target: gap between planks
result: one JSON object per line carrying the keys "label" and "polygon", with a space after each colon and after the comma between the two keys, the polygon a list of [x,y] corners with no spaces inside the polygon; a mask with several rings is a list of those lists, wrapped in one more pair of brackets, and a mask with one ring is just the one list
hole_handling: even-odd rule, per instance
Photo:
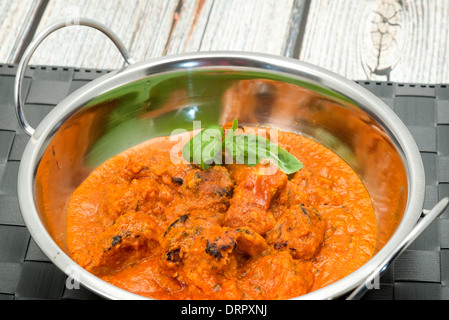
{"label": "gap between planks", "polygon": [[47,0],[32,0],[10,1],[5,0],[0,2],[0,62],[9,64],[16,63],[21,56],[23,51],[33,34],[36,20],[42,12]]}

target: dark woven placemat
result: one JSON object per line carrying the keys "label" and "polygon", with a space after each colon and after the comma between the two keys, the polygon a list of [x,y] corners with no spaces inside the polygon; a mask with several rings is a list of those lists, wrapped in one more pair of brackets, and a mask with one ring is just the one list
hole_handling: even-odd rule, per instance
{"label": "dark woven placemat", "polygon": [[[17,67],[10,65],[0,65],[0,299],[100,299],[96,295],[85,289],[70,290],[65,287],[66,276],[46,258],[31,237],[23,222],[18,204],[17,191],[17,177],[21,156],[29,138],[18,125],[13,105],[13,85]],[[426,193],[425,208],[430,209],[442,198],[449,195],[449,85],[421,85],[378,82],[358,82],[381,99],[396,112],[407,126],[417,142],[424,163],[426,176]],[[370,290],[363,299],[407,300],[412,299],[425,299],[444,300],[449,299],[449,209],[414,242],[408,250],[401,255],[380,279],[380,289]],[[107,71],[54,67],[30,67],[27,72],[24,84],[26,92],[24,110],[31,125],[35,128],[51,109],[65,97],[90,81],[108,72]]]}

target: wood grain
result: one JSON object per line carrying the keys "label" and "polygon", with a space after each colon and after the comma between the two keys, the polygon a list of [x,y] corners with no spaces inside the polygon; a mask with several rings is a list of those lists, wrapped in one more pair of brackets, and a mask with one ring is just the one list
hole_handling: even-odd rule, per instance
{"label": "wood grain", "polygon": [[[36,14],[37,6],[44,1],[48,3],[38,26],[38,32],[54,21],[61,19],[75,19],[80,16],[92,18],[103,23],[117,33],[137,61],[178,53],[217,50],[233,50],[259,52],[288,56],[326,68],[353,80],[381,80],[430,84],[449,83],[449,1],[445,0],[193,0],[26,0],[18,1],[0,0],[0,63],[12,63],[20,50],[24,36],[29,32],[32,19]],[[36,52],[31,63],[38,65],[58,65],[85,68],[114,69],[124,65],[122,58],[109,40],[100,32],[84,27],[71,27],[51,35]],[[303,14],[305,7],[307,16],[305,21]]]}
{"label": "wood grain", "polygon": [[[296,39],[291,26],[297,26],[300,16],[300,9],[305,0],[168,0],[164,1],[156,0],[143,1],[139,0],[50,0],[39,25],[38,31],[56,20],[76,18],[80,16],[93,18],[112,29],[128,47],[137,61],[178,53],[217,50],[234,50],[291,55]],[[73,66],[79,67],[113,69],[123,65],[121,58],[107,38],[95,31],[84,27],[72,27],[59,31],[47,39],[36,52],[31,62],[35,64]]]}
{"label": "wood grain", "polygon": [[201,51],[220,50],[230,50],[258,52],[281,55],[284,50],[285,44],[289,34],[289,27],[290,17],[293,7],[294,1],[290,0],[245,0],[219,1],[215,0],[214,5],[210,13],[209,22],[205,31],[200,49]]}
{"label": "wood grain", "polygon": [[[157,55],[162,53],[166,44],[166,40],[170,32],[170,25],[178,0],[155,1],[121,0],[110,1],[106,0],[51,0],[48,5],[38,27],[38,32],[56,20],[65,19],[76,19],[82,16],[93,19],[111,28],[131,51],[138,60],[138,53],[142,54],[144,52],[149,55]],[[108,38],[98,31],[87,27],[72,26],[58,31],[47,38],[36,52],[31,61],[32,64],[55,65],[91,68],[114,69],[124,65],[123,59]]]}
{"label": "wood grain", "polygon": [[16,53],[20,48],[21,44],[21,40],[25,38],[30,29],[33,17],[36,13],[38,6],[39,8],[40,1],[36,0],[24,0],[18,1],[0,0],[0,63],[12,63]]}
{"label": "wood grain", "polygon": [[301,51],[297,57],[302,60],[331,70],[353,80],[384,80],[400,82],[429,83],[449,83],[449,1],[443,0],[347,0],[343,1],[325,0],[313,0],[311,3]]}

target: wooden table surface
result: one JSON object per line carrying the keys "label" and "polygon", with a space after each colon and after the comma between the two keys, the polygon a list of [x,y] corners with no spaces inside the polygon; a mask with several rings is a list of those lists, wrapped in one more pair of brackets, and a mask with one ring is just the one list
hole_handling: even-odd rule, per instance
{"label": "wooden table surface", "polygon": [[[217,50],[235,50],[267,53],[296,58],[331,70],[353,80],[386,81],[429,84],[449,83],[449,1],[445,0],[109,0],[0,0],[0,63],[9,64],[17,63],[34,35],[52,22],[61,19],[92,18],[108,26],[120,37],[137,61],[176,53]],[[89,28],[77,26],[58,31],[43,42],[31,60],[31,64],[99,69],[116,69],[124,64],[121,57],[111,43],[103,34]]]}

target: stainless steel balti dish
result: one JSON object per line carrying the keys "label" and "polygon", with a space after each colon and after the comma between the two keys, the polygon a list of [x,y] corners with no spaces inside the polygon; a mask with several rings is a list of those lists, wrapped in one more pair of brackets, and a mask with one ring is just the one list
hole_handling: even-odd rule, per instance
{"label": "stainless steel balti dish", "polygon": [[[253,92],[255,104],[242,111],[240,122],[250,125],[264,124],[305,135],[328,147],[348,162],[361,178],[371,196],[376,213],[378,226],[378,239],[376,253],[370,261],[346,277],[326,287],[298,298],[303,299],[333,299],[350,294],[348,298],[359,298],[365,292],[366,284],[384,271],[388,266],[447,206],[447,197],[429,211],[423,210],[425,187],[424,169],[418,148],[406,127],[384,103],[362,87],[329,71],[296,60],[263,54],[236,52],[207,52],[169,56],[137,63],[132,60],[120,40],[105,27],[89,19],[79,19],[79,24],[100,30],[111,38],[130,65],[110,73],[86,85],[65,99],[54,108],[35,130],[29,125],[22,111],[21,90],[25,69],[34,51],[44,38],[54,31],[66,26],[66,22],[58,22],[43,30],[30,45],[18,67],[15,90],[15,100],[18,119],[25,132],[31,137],[22,158],[18,179],[18,194],[21,211],[26,225],[35,241],[52,262],[70,277],[97,294],[110,299],[140,299],[141,297],[108,284],[79,267],[67,254],[64,235],[66,207],[71,194],[88,175],[106,159],[152,137],[168,135],[174,130],[181,128],[191,130],[193,121],[201,121],[203,125],[230,121],[224,101],[228,90],[242,81],[270,80],[271,85],[255,85]],[[292,99],[280,113],[268,108],[278,97],[277,90],[288,82]],[[384,173],[395,172],[395,179],[385,179]],[[382,151],[373,153],[373,148]]]}

